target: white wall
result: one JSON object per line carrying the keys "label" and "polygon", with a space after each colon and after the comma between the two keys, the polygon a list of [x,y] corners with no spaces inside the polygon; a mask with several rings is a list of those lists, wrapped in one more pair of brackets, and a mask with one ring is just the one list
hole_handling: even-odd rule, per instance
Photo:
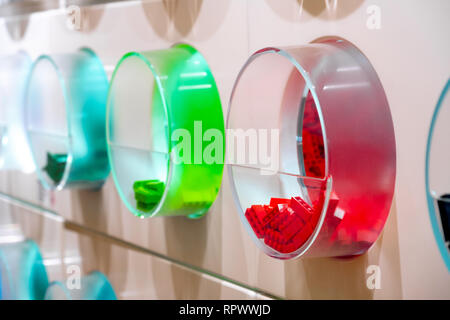
{"label": "white wall", "polygon": [[[35,176],[16,173],[0,173],[0,191],[54,210],[70,221],[137,246],[138,251],[108,243],[111,239],[93,240],[87,235],[71,235],[63,247],[73,242],[84,258],[85,269],[100,268],[108,275],[122,298],[253,298],[259,290],[270,296],[298,299],[323,298],[450,298],[450,275],[440,256],[433,236],[426,205],[424,181],[425,144],[431,116],[441,91],[450,74],[450,44],[448,39],[450,2],[446,0],[420,1],[356,0],[338,1],[336,10],[328,10],[323,1],[279,0],[198,0],[121,2],[84,8],[83,31],[73,31],[66,27],[66,18],[63,11],[42,12],[18,19],[0,19],[0,54],[12,53],[20,49],[28,51],[34,58],[43,53],[70,52],[82,46],[92,47],[110,71],[125,52],[166,48],[176,42],[187,42],[198,48],[208,60],[218,85],[225,114],[234,79],[250,54],[264,46],[282,46],[303,44],[325,35],[337,35],[351,41],[365,53],[375,68],[386,91],[393,115],[397,144],[397,179],[395,200],[383,235],[369,253],[354,259],[312,259],[283,262],[264,256],[251,241],[240,222],[232,198],[226,171],[220,196],[207,217],[197,221],[179,218],[136,219],[121,203],[110,177],[101,192],[75,191],[45,192],[39,187]],[[380,265],[382,274],[381,290],[369,290],[366,286],[366,267],[372,264]],[[379,6],[381,15],[381,28],[372,30],[366,26],[369,15],[366,10],[372,5]],[[42,232],[30,231],[41,242],[44,237]],[[183,267],[172,263],[170,259],[182,262]],[[162,255],[156,258],[152,252]]]}

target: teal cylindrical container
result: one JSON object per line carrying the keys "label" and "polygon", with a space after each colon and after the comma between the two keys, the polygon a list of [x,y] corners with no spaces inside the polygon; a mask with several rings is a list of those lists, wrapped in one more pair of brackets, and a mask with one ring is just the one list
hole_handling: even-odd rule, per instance
{"label": "teal cylindrical container", "polygon": [[3,259],[4,263],[1,271],[2,283],[2,298],[10,300],[40,300],[44,298],[48,285],[48,278],[41,254],[37,245],[34,241],[30,240],[17,242],[0,244],[0,255]]}
{"label": "teal cylindrical container", "polygon": [[6,264],[2,254],[0,253],[0,300],[4,299],[3,298],[3,296],[8,290],[8,286],[9,282],[8,279],[8,275],[6,267]]}
{"label": "teal cylindrical container", "polygon": [[45,297],[46,300],[117,300],[117,297],[111,284],[106,276],[102,273],[98,271],[94,271],[89,274],[81,278],[80,286],[77,288],[75,283],[71,283],[75,287],[69,289],[68,286],[59,281],[52,282],[47,290]]}
{"label": "teal cylindrical container", "polygon": [[449,124],[450,120],[450,77],[446,83],[435,108],[432,118],[427,141],[425,169],[425,188],[431,225],[439,250],[446,265],[450,272],[450,164],[450,128]]}
{"label": "teal cylindrical container", "polygon": [[31,68],[32,61],[27,53],[21,51],[14,54],[0,57],[0,170],[19,170],[26,173],[32,172],[34,168],[30,153],[23,128],[23,117],[24,93],[26,81]]}
{"label": "teal cylindrical container", "polygon": [[69,54],[41,55],[34,63],[27,82],[25,104],[25,128],[39,178],[43,185],[49,189],[78,188],[100,188],[110,172],[106,147],[105,120],[106,114],[106,101],[108,86],[107,76],[101,62],[94,52],[89,49],[83,48],[77,52]]}

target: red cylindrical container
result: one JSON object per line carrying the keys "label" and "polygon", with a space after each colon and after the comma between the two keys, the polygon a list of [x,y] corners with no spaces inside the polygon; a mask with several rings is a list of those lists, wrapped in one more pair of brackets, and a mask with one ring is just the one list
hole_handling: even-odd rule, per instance
{"label": "red cylindrical container", "polygon": [[352,44],[340,38],[329,37],[319,39],[307,45],[289,48],[266,48],[253,54],[241,71],[233,89],[227,124],[229,136],[229,172],[236,201],[241,210],[241,218],[251,236],[264,252],[276,258],[287,259],[302,256],[345,256],[362,254],[375,242],[382,230],[389,212],[394,192],[396,165],[395,137],[389,105],[377,74],[366,57]]}

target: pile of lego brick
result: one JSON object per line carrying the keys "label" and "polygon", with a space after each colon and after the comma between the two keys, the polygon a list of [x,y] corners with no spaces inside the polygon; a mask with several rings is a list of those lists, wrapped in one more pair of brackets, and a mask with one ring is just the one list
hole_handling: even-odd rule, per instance
{"label": "pile of lego brick", "polygon": [[276,198],[271,198],[269,205],[253,205],[247,209],[245,215],[254,232],[259,239],[263,239],[265,244],[281,253],[289,253],[298,249],[306,242],[313,232],[320,216],[323,202],[312,206],[307,203],[300,197],[294,197],[290,199]]}
{"label": "pile of lego brick", "polygon": [[305,172],[307,176],[312,177],[323,177],[325,173],[324,150],[322,135],[311,134],[308,130],[304,130],[302,135],[303,147],[303,159],[305,168]]}
{"label": "pile of lego brick", "polygon": [[134,182],[133,186],[134,194],[137,206],[137,210],[138,209],[144,212],[149,212],[158,204],[161,199],[164,192],[165,187],[163,182],[158,180],[143,180]]}
{"label": "pile of lego brick", "polygon": [[303,130],[305,130],[315,135],[320,135],[323,133],[322,132],[319,115],[313,98],[310,92],[309,92],[306,98],[303,119]]}
{"label": "pile of lego brick", "polygon": [[302,133],[302,141],[303,157],[306,175],[312,177],[323,177],[325,173],[324,145],[320,121],[318,113],[313,99],[310,93],[309,93],[306,99],[305,104]]}
{"label": "pile of lego brick", "polygon": [[63,176],[67,160],[67,154],[53,154],[49,152],[47,152],[47,163],[43,170],[47,172],[48,176],[56,183],[60,182]]}

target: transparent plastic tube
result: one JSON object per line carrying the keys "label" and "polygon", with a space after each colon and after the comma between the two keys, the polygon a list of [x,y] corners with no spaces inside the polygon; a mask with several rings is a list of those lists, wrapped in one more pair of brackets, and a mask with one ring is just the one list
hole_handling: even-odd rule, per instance
{"label": "transparent plastic tube", "polygon": [[[365,56],[353,45],[342,39],[329,37],[320,39],[307,45],[287,48],[266,48],[253,54],[242,69],[234,85],[227,122],[227,129],[249,133],[253,132],[259,144],[274,152],[269,163],[259,147],[258,158],[251,161],[230,158],[229,174],[236,202],[240,210],[241,219],[252,238],[266,254],[281,259],[288,259],[303,256],[346,256],[363,254],[375,242],[382,230],[389,212],[394,191],[396,163],[395,139],[392,120],[386,96],[376,73]],[[234,152],[241,155],[249,147]]]}
{"label": "transparent plastic tube", "polygon": [[[224,155],[224,123],[219,94],[212,74],[203,56],[192,47],[184,44],[178,44],[166,50],[128,53],[120,60],[113,74],[109,92],[107,110],[107,128],[108,150],[113,176],[118,192],[129,210],[138,217],[183,215],[193,218],[202,217],[215,200],[221,184]],[[212,159],[205,158],[214,149]]]}
{"label": "transparent plastic tube", "polygon": [[93,189],[101,187],[109,173],[109,167],[106,148],[105,125],[105,109],[108,85],[107,77],[101,62],[95,54],[89,49],[82,49],[73,54],[47,55],[40,56],[34,63],[28,81],[26,92],[25,127],[40,181],[47,189],[80,188],[86,188]]}
{"label": "transparent plastic tube", "polygon": [[427,142],[425,176],[427,200],[431,223],[433,230],[439,249],[448,269],[450,270],[450,164],[450,128],[449,124],[450,118],[450,80],[448,80],[442,92],[433,115]]}
{"label": "transparent plastic tube", "polygon": [[0,169],[9,170],[19,170],[26,173],[34,171],[34,167],[23,126],[23,117],[24,93],[26,80],[31,68],[31,58],[24,52],[18,52],[17,54],[6,56],[0,58]]}
{"label": "transparent plastic tube", "polygon": [[2,280],[6,280],[2,288],[2,298],[9,300],[40,300],[44,298],[46,290],[48,286],[48,278],[41,254],[37,245],[31,240],[21,241],[23,242],[3,243],[0,244],[0,256],[3,257],[4,263],[2,270]]}
{"label": "transparent plastic tube", "polygon": [[117,297],[112,286],[106,276],[102,273],[98,271],[95,271],[81,278],[80,289],[68,289],[68,287],[61,282],[57,281],[51,283],[47,290],[45,297],[46,300],[117,300]]}

